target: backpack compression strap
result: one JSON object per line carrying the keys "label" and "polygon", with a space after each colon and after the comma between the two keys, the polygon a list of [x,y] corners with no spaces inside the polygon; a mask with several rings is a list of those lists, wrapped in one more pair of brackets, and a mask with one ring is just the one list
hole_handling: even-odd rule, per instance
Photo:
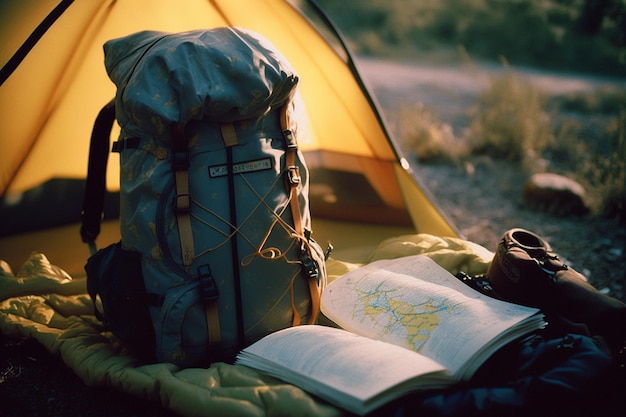
{"label": "backpack compression strap", "polygon": [[[181,256],[183,264],[186,270],[194,261],[195,251],[191,221],[191,202],[188,171],[190,164],[190,154],[185,131],[186,123],[177,123],[173,125],[172,140],[173,155],[172,160],[172,169],[174,173],[176,191],[174,209],[176,215],[181,249]],[[215,291],[214,281],[209,268],[201,266],[198,271],[202,291],[205,308],[210,355],[216,354],[220,351],[221,339],[221,331],[218,313],[218,295]],[[204,267],[209,272],[203,272]]]}
{"label": "backpack compression strap", "polygon": [[[311,314],[307,324],[313,324],[316,322],[320,312],[320,289],[318,286],[319,278],[319,269],[311,257],[308,242],[309,232],[304,230],[302,222],[302,216],[297,192],[298,188],[301,184],[301,179],[298,166],[296,164],[296,157],[298,149],[297,141],[290,128],[289,117],[289,108],[290,100],[281,109],[280,122],[287,145],[285,157],[288,181],[289,202],[296,232],[301,240],[301,247],[300,247],[302,266],[307,275],[309,288],[311,299]],[[294,313],[293,326],[300,325],[300,317],[294,305]]]}
{"label": "backpack compression strap", "polygon": [[185,131],[185,123],[176,123],[173,128],[172,143],[173,150],[172,163],[172,170],[174,170],[176,191],[174,208],[177,219],[178,228],[181,247],[181,257],[184,267],[187,268],[194,262],[194,244],[191,223],[191,197],[189,191],[189,184],[188,171],[190,164],[190,156]]}

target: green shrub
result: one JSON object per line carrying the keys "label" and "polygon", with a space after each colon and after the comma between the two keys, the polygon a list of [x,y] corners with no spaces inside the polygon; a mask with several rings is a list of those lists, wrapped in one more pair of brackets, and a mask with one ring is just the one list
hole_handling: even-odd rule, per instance
{"label": "green shrub", "polygon": [[582,181],[588,184],[587,189],[591,190],[595,203],[597,212],[604,217],[619,218],[622,222],[626,222],[626,108],[607,125],[606,132],[607,150],[601,153],[594,152],[590,153],[587,162],[582,165],[578,173]]}
{"label": "green shrub", "polygon": [[390,55],[404,51],[410,46],[421,51],[434,49],[438,47],[453,48],[462,45],[473,57],[495,61],[503,54],[513,64],[572,71],[585,71],[622,76],[626,76],[626,6],[618,7],[607,13],[598,29],[592,34],[581,23],[586,0],[576,0],[370,0],[348,1],[326,0],[315,0],[352,42],[355,52],[363,54]]}
{"label": "green shrub", "polygon": [[470,146],[472,153],[488,155],[497,158],[522,163],[529,167],[541,156],[544,149],[553,142],[553,135],[550,117],[545,110],[546,97],[539,89],[510,70],[508,70],[501,76],[492,77],[488,88],[482,93],[476,106],[473,110],[472,121],[470,127]]}
{"label": "green shrub", "polygon": [[618,115],[626,106],[626,90],[622,90],[611,88],[602,88],[591,93],[587,92],[575,92],[557,96],[550,99],[551,105],[561,111],[579,113],[585,115],[593,114]]}
{"label": "green shrub", "polygon": [[[360,0],[356,2],[329,0],[316,0],[346,36],[356,53],[385,56],[404,55],[413,50],[415,54],[441,49],[450,50],[459,47],[469,55],[481,59],[496,60],[502,57],[515,64],[562,70],[626,76],[626,5],[619,1],[614,2],[611,10],[594,30],[590,31],[584,10],[592,4],[585,0]],[[577,93],[550,98],[518,75],[509,70],[501,77],[494,78],[472,111],[469,137],[456,137],[451,127],[439,121],[423,106],[405,108],[396,113],[398,136],[422,162],[456,161],[470,154],[483,154],[521,164],[524,169],[532,170],[538,162],[548,160],[551,169],[575,175],[592,195],[597,213],[626,220],[625,206],[626,196],[626,91],[604,90],[592,93]],[[591,116],[594,124],[583,123]]]}
{"label": "green shrub", "polygon": [[[550,100],[556,111],[568,115],[559,122],[559,129],[554,144],[547,151],[547,156],[552,164],[570,172],[574,172],[578,180],[584,184],[591,197],[593,208],[596,213],[605,217],[617,217],[626,222],[626,89],[605,88],[596,91],[572,93],[555,97]],[[588,120],[585,125],[580,120]],[[595,120],[594,124],[588,121]]]}
{"label": "green shrub", "polygon": [[[500,77],[493,78],[490,85],[480,97],[472,119],[469,142],[471,154],[481,154],[518,163],[529,172],[537,165],[543,170],[544,165],[536,162],[548,160],[552,171],[571,173],[583,184],[590,194],[594,212],[605,217],[618,217],[626,222],[626,90],[604,90],[563,96],[547,100],[546,95],[511,70]],[[590,126],[584,125],[591,115],[598,121]],[[560,104],[552,112],[548,112],[548,102],[553,106],[555,102]],[[563,116],[563,109],[569,116]]]}

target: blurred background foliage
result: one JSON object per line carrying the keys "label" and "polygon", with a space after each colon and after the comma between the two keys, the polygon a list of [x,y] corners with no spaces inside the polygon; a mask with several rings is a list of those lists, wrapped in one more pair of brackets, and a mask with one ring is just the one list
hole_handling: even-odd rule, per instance
{"label": "blurred background foliage", "polygon": [[425,51],[447,47],[454,50],[460,46],[476,59],[497,61],[502,56],[512,65],[523,65],[561,70],[594,72],[600,74],[626,76],[626,1],[622,0],[360,0],[353,1],[316,0],[317,4],[326,12],[346,36],[357,54],[382,55],[407,54],[406,50]]}
{"label": "blurred background foliage", "polygon": [[[369,56],[386,59],[410,59],[418,63],[471,65],[474,61],[502,63],[503,69],[500,75],[492,77],[489,84],[468,111],[469,126],[451,126],[449,121],[439,119],[422,103],[405,107],[388,117],[396,123],[399,140],[423,163],[461,163],[477,156],[485,156],[518,164],[523,171],[549,170],[572,177],[583,184],[591,198],[593,211],[600,216],[626,220],[626,87],[626,0],[358,0],[352,1],[314,0],[340,30],[357,56]],[[547,94],[514,70],[520,66],[573,74],[614,77],[616,88],[553,95]]]}

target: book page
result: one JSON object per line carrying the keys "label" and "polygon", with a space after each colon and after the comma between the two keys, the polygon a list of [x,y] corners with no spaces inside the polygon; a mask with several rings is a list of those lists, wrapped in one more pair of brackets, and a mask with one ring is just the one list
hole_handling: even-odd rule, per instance
{"label": "book page", "polygon": [[[463,283],[428,257],[417,255],[397,259],[377,261],[348,273],[330,284],[324,291],[322,297],[322,312],[339,326],[352,332],[398,345],[423,354],[446,366],[453,375],[461,379],[467,379],[490,355],[507,342],[527,332],[541,327],[545,324],[541,315],[537,315],[538,310],[493,299],[480,293]],[[511,337],[502,337],[509,331]]]}
{"label": "book page", "polygon": [[[430,359],[403,348],[379,341],[359,336],[341,329],[315,325],[305,325],[288,328],[271,334],[241,351],[236,360],[236,364],[245,365],[262,371],[296,385],[341,407],[360,413],[406,393],[409,387],[400,387],[389,397],[380,395],[390,389],[421,375],[423,382],[416,385],[425,388],[438,388],[452,383],[443,366]],[[416,389],[415,384],[409,389]]]}

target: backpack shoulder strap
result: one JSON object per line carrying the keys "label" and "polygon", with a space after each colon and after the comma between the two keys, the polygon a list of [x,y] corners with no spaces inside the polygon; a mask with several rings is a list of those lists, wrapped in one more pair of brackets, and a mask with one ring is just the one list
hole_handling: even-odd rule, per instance
{"label": "backpack shoulder strap", "polygon": [[100,111],[94,123],[90,143],[88,169],[83,200],[82,219],[82,223],[80,231],[83,242],[88,244],[92,253],[96,251],[95,241],[100,232],[106,185],[106,170],[109,152],[111,130],[115,119],[115,103],[112,99]]}
{"label": "backpack shoulder strap", "polygon": [[[287,176],[287,184],[289,196],[289,202],[296,232],[300,236],[301,242],[300,252],[302,267],[308,277],[308,282],[311,298],[311,314],[307,324],[313,324],[316,322],[320,312],[320,290],[318,286],[319,274],[319,269],[311,257],[308,243],[310,231],[304,230],[302,219],[302,215],[299,201],[297,191],[301,184],[301,179],[299,169],[296,163],[296,158],[298,150],[298,144],[294,134],[291,130],[291,126],[289,118],[289,109],[290,101],[288,101],[282,106],[280,117],[281,127],[287,145],[285,157]],[[294,319],[292,325],[300,325],[300,318],[294,306]]]}

